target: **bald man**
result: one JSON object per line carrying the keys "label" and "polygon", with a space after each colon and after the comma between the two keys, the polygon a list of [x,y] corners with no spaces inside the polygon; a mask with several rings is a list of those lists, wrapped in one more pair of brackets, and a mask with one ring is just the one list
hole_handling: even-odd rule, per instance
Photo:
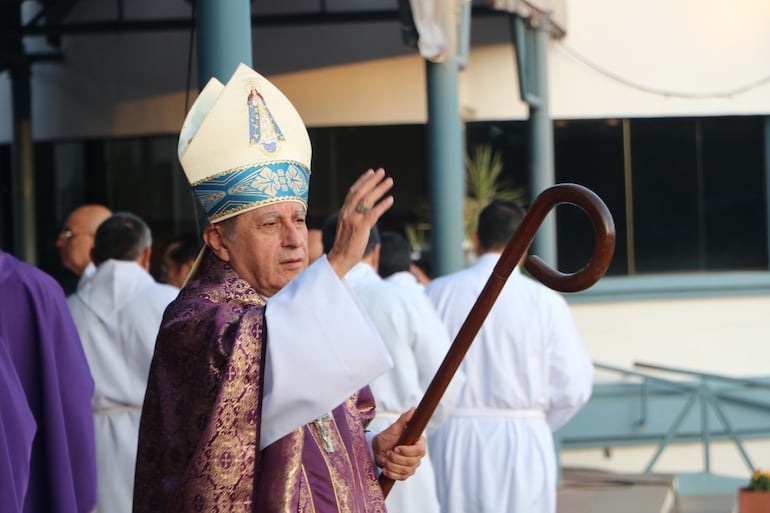
{"label": "bald man", "polygon": [[112,215],[111,210],[105,206],[97,204],[87,204],[77,208],[70,213],[57,238],[56,245],[59,249],[61,262],[63,266],[71,271],[80,278],[78,288],[93,274],[95,267],[91,261],[90,253],[94,243],[94,236],[99,225],[105,220]]}

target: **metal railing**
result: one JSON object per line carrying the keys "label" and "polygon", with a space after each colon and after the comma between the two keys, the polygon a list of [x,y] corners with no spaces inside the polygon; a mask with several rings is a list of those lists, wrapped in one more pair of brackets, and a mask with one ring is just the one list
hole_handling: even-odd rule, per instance
{"label": "metal railing", "polygon": [[[594,368],[618,374],[623,377],[633,377],[641,380],[636,387],[630,387],[628,382],[621,383],[627,387],[620,392],[603,393],[614,384],[596,385],[590,402],[594,403],[582,420],[578,418],[583,410],[559,434],[559,443],[562,448],[575,447],[608,447],[620,445],[658,445],[644,472],[650,473],[663,452],[670,444],[697,441],[703,446],[703,471],[711,473],[711,445],[715,439],[728,440],[734,444],[747,468],[752,472],[755,467],[743,444],[746,439],[770,439],[770,380],[735,377],[647,363],[634,363],[635,370],[594,362]],[[629,401],[639,401],[638,419],[627,422],[601,423],[596,418],[616,419],[620,412],[628,411]],[[665,373],[682,379],[660,377],[659,373]]]}

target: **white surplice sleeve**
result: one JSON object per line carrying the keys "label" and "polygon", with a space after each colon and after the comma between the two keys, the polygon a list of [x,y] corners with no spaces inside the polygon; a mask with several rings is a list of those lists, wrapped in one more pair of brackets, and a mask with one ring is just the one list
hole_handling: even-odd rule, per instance
{"label": "white surplice sleeve", "polygon": [[261,449],[299,427],[314,420],[337,406],[354,393],[391,368],[392,360],[380,336],[343,281],[339,280],[324,255],[268,301],[266,311],[267,341],[265,385],[262,412]]}

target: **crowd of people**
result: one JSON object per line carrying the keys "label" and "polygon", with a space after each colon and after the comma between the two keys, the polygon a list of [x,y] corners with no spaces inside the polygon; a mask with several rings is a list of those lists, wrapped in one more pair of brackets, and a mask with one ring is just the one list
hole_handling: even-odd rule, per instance
{"label": "crowd of people", "polygon": [[[89,203],[74,210],[64,222],[56,243],[63,264],[79,281],[69,291],[43,272],[0,250],[0,376],[3,410],[0,437],[8,456],[0,462],[0,510],[9,512],[130,513],[208,511],[412,513],[555,512],[556,456],[551,433],[566,423],[591,396],[592,365],[563,297],[514,270],[423,434],[414,444],[398,444],[402,433],[500,255],[524,216],[524,209],[512,202],[493,202],[481,212],[475,239],[478,261],[470,268],[432,280],[415,267],[408,241],[396,232],[378,232],[378,220],[393,205],[393,180],[381,169],[365,171],[350,187],[340,209],[317,230],[307,230],[311,145],[306,127],[289,100],[271,82],[242,64],[225,85],[212,78],[193,105],[180,132],[179,161],[209,221],[200,234],[182,234],[166,242],[158,279],[150,273],[152,233],[146,222],[135,214]],[[380,475],[399,482],[385,498],[377,480]]]}

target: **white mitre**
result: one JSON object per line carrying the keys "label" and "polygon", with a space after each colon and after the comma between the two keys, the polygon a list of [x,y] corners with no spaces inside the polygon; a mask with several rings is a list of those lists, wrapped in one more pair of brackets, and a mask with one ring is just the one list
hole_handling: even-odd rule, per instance
{"label": "white mitre", "polygon": [[295,201],[307,206],[311,156],[311,145],[307,130],[299,114],[284,94],[265,78],[244,64],[240,64],[225,86],[213,77],[201,92],[188,113],[180,133],[178,149],[179,160],[200,204],[206,212],[210,222],[215,223],[264,205],[287,201]]}

